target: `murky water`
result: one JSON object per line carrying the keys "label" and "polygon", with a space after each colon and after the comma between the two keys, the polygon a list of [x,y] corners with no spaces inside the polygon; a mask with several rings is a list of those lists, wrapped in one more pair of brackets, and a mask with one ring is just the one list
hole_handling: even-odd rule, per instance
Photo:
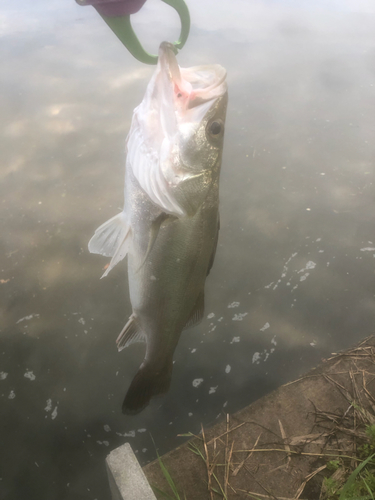
{"label": "murky water", "polygon": [[[161,454],[183,442],[178,434],[198,431],[201,423],[209,425],[226,412],[234,412],[310,368],[333,351],[345,348],[374,332],[375,206],[374,186],[375,124],[375,8],[372,2],[353,0],[312,3],[259,1],[205,2],[205,12],[197,0],[189,1],[193,24],[189,41],[179,57],[181,66],[218,62],[227,68],[230,95],[221,183],[221,230],[215,265],[206,283],[206,319],[197,327],[183,334],[176,351],[172,385],[169,394],[153,401],[144,412],[132,418],[121,414],[122,399],[143,357],[143,345],[135,345],[118,354],[114,342],[130,313],[125,264],[120,264],[105,280],[99,280],[107,259],[87,253],[87,243],[95,228],[122,208],[124,144],[133,108],[139,103],[152,70],[132,59],[91,7],[81,8],[66,0],[3,2],[1,6],[0,48],[1,206],[0,270],[1,316],[0,361],[1,440],[0,499],[109,499],[104,460],[110,450],[129,440],[142,465],[156,456],[151,434]],[[178,20],[169,7],[150,1],[133,20],[148,49],[155,51],[161,38],[177,39]]]}

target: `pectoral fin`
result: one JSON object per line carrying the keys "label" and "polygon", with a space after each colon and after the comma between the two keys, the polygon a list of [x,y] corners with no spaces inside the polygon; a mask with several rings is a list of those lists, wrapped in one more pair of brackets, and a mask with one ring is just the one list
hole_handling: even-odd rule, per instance
{"label": "pectoral fin", "polygon": [[220,216],[218,213],[217,231],[215,237],[215,239],[212,253],[210,259],[207,271],[207,276],[208,276],[210,272],[213,265],[216,253],[218,241],[220,226]]}
{"label": "pectoral fin", "polygon": [[90,252],[112,257],[111,263],[102,277],[106,276],[113,267],[125,257],[128,252],[131,241],[131,231],[126,219],[125,212],[120,213],[103,224],[96,230],[94,235],[89,242],[88,247]]}
{"label": "pectoral fin", "polygon": [[137,270],[137,272],[142,268],[146,261],[154,245],[158,235],[161,226],[164,221],[168,219],[174,219],[175,217],[166,213],[162,212],[151,224],[150,236],[147,250],[144,258],[141,264]]}
{"label": "pectoral fin", "polygon": [[212,180],[209,173],[205,172],[188,176],[176,186],[173,189],[174,198],[175,198],[179,205],[183,209],[185,214],[189,216],[194,216],[204,201],[210,188],[211,188]]}
{"label": "pectoral fin", "polygon": [[199,295],[195,305],[184,328],[184,330],[196,325],[202,320],[204,313],[204,290],[202,290]]}

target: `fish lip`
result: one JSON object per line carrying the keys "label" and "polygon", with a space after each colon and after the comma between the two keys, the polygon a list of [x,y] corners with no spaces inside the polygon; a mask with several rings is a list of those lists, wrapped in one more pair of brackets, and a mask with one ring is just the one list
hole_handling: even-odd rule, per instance
{"label": "fish lip", "polygon": [[[216,100],[221,97],[227,92],[226,75],[226,70],[221,66],[217,64],[205,65],[188,68],[180,68],[176,59],[177,49],[172,43],[163,41],[159,48],[159,71],[163,76],[159,81],[163,86],[163,99],[159,101],[160,105],[160,110],[165,112],[165,116],[169,114],[165,106],[170,106],[174,111],[177,122],[172,128],[176,130],[177,125],[189,119],[196,125],[202,120],[206,113]],[[175,120],[170,118],[169,124]]]}
{"label": "fish lip", "polygon": [[179,66],[176,57],[177,53],[177,49],[172,43],[168,42],[162,42],[159,48],[159,61],[160,67],[163,72],[167,73],[171,82],[174,82],[178,85],[181,81],[181,74]]}

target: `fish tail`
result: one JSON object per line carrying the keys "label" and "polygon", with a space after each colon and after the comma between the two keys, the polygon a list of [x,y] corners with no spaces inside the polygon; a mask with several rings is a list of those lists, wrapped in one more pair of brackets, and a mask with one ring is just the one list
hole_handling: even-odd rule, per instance
{"label": "fish tail", "polygon": [[137,414],[145,408],[153,397],[166,393],[169,389],[171,381],[173,363],[173,359],[169,358],[162,368],[156,368],[149,363],[145,362],[142,364],[135,376],[126,394],[122,407],[122,412],[125,414]]}

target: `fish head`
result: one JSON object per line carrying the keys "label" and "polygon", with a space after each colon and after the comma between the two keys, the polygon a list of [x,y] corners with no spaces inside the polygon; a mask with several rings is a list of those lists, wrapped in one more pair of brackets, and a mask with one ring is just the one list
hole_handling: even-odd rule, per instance
{"label": "fish head", "polygon": [[228,96],[226,91],[221,95],[204,99],[200,97],[196,97],[188,103],[190,107],[186,110],[179,126],[175,139],[179,156],[180,169],[191,173],[206,172],[213,172],[220,168],[224,137],[226,112]]}
{"label": "fish head", "polygon": [[160,45],[158,64],[141,105],[136,108],[132,128],[138,129],[138,148],[142,147],[143,157],[137,156],[138,164],[132,163],[133,171],[141,186],[155,203],[168,213],[180,216],[193,214],[204,199],[212,182],[218,178],[223,146],[227,100],[226,70],[218,64],[180,68],[177,62],[174,46],[166,41]]}
{"label": "fish head", "polygon": [[199,171],[210,170],[216,165],[223,147],[224,131],[227,102],[226,70],[217,64],[187,68],[179,68],[173,46],[165,41],[160,48],[159,56],[160,72],[164,77],[162,81],[163,87],[161,91],[164,98],[160,102],[160,115],[162,119],[168,117],[162,124],[168,123],[169,127],[164,127],[164,163],[162,167],[165,171],[169,168],[195,173]]}

